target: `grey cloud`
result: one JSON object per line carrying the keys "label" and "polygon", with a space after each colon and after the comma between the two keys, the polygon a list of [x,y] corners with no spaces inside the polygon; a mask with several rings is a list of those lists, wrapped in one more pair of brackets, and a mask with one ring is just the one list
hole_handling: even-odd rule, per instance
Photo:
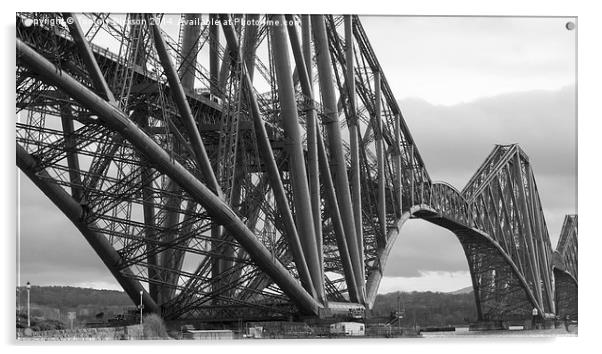
{"label": "grey cloud", "polygon": [[[575,32],[567,31],[564,27],[569,18],[523,18],[459,17],[408,17],[364,16],[362,22],[379,58],[386,61],[404,61],[421,60],[420,64],[410,68],[426,68],[433,67],[444,68],[446,72],[467,71],[473,72],[478,71],[488,74],[503,75],[518,70],[530,76],[537,76],[554,74],[571,75],[574,67]],[[395,65],[387,66],[386,70],[397,69]]]}
{"label": "grey cloud", "polygon": [[432,102],[456,103],[463,99],[471,99],[506,92],[539,88],[557,88],[575,81],[575,65],[576,31],[567,31],[564,26],[570,18],[510,18],[464,17],[419,17],[367,16],[362,18],[362,22],[393,90],[399,98],[415,96],[425,98]]}
{"label": "grey cloud", "polygon": [[564,182],[573,193],[576,179],[576,153],[577,149],[574,86],[570,86],[557,91],[532,91],[502,95],[450,106],[436,105],[417,99],[407,99],[400,102],[406,121],[424,159],[432,178],[446,180],[461,189],[496,144],[505,144],[518,143],[529,156],[538,184],[550,183],[547,179],[567,178]]}
{"label": "grey cloud", "polygon": [[[407,99],[400,102],[406,121],[422,155],[432,179],[447,181],[461,189],[480,165],[496,143],[519,143],[524,150],[530,156],[553,248],[555,247],[565,214],[576,212],[576,128],[574,90],[573,86],[556,91],[536,91],[507,94],[451,106],[433,105],[419,99]],[[460,244],[451,232],[425,222],[412,221],[404,225],[399,238],[391,253],[386,272],[386,276],[418,276],[421,271],[452,271],[467,270],[467,264]]]}

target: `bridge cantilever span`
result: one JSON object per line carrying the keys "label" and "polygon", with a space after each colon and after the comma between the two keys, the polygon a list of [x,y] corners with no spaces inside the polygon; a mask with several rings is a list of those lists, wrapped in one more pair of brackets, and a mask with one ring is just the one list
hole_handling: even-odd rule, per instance
{"label": "bridge cantilever span", "polygon": [[[126,26],[104,14],[63,15],[77,19],[68,26],[56,21],[36,21],[29,27],[24,21],[56,14],[18,13],[17,18],[17,137],[18,167],[73,221],[135,303],[139,289],[144,288],[146,309],[170,319],[192,318],[217,321],[287,319],[291,316],[329,316],[372,307],[391,250],[409,218],[420,218],[453,231],[464,249],[472,279],[479,320],[525,318],[534,307],[547,317],[568,314],[576,317],[577,271],[577,216],[567,217],[557,250],[553,253],[530,160],[518,145],[497,145],[461,191],[444,182],[433,182],[358,16],[248,15],[250,24],[237,26],[230,15],[220,15],[220,30],[214,21],[190,21],[201,15],[185,14],[177,38],[173,39],[160,27],[165,15],[125,15],[135,20]],[[88,28],[80,27],[77,18],[97,20]]]}

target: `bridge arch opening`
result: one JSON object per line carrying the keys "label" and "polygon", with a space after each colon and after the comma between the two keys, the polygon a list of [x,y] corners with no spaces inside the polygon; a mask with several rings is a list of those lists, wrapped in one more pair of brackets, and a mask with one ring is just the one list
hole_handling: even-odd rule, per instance
{"label": "bridge arch opening", "polygon": [[419,218],[412,218],[405,222],[390,252],[386,268],[378,291],[380,295],[372,309],[379,315],[388,315],[388,311],[401,311],[403,315],[402,324],[410,326],[416,324],[422,326],[443,326],[453,324],[476,322],[478,316],[469,267],[463,248],[455,234],[447,229]]}
{"label": "bridge arch opening", "polygon": [[[458,223],[453,220],[435,212],[428,207],[424,208],[416,206],[404,215],[412,217],[399,224],[400,229],[395,240],[397,247],[403,247],[404,239],[414,226],[410,226],[413,222],[418,226],[422,219],[433,225],[435,231],[444,234],[448,232],[454,234],[463,251],[457,252],[465,258],[468,268],[472,285],[477,313],[477,321],[489,321],[522,320],[529,318],[536,302],[528,288],[526,281],[509,258],[496,243],[488,235]],[[387,266],[395,267],[395,265],[388,264]]]}
{"label": "bridge arch opening", "polygon": [[389,259],[379,291],[381,294],[393,291],[416,291],[451,292],[468,287],[472,287],[468,264],[462,246],[452,232],[442,227],[433,224],[421,219],[409,219],[403,226],[401,232],[392,248]]}

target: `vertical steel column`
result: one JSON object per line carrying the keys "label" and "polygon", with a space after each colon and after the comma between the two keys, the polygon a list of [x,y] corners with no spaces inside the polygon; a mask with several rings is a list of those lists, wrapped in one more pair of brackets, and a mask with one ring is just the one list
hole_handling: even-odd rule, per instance
{"label": "vertical steel column", "polygon": [[143,26],[142,22],[144,19],[144,14],[131,14],[130,17],[132,18],[133,22],[130,27],[129,37],[132,42],[131,44],[130,51],[129,55],[136,54],[135,64],[145,68],[147,57],[144,40]]}
{"label": "vertical steel column", "polygon": [[[232,60],[232,49],[230,44],[226,43],[221,64],[219,68],[218,80],[217,81],[217,92],[220,97],[225,97],[226,93],[226,87],[227,83],[228,75],[230,71]],[[234,49],[237,50],[238,48]]]}
{"label": "vertical steel column", "polygon": [[[357,113],[356,109],[357,105],[355,91],[355,75],[354,71],[355,67],[353,50],[354,46],[353,39],[353,20],[352,16],[348,15],[344,17],[345,42],[346,80],[349,118],[347,116],[350,139],[351,173],[352,201],[358,244],[360,251],[361,264],[364,265],[364,256],[363,247],[364,243],[363,232],[362,202],[361,189],[361,176],[359,152],[359,130]],[[365,277],[365,270],[362,266],[362,277]]]}
{"label": "vertical steel column", "polygon": [[324,143],[319,130],[317,130],[317,142],[319,161],[325,192],[325,198],[327,202],[329,212],[331,219],[343,270],[345,280],[351,302],[359,302],[360,296],[360,290],[357,285],[348,245],[346,239],[342,220],[334,186],[328,163],[328,159]]}
{"label": "vertical steel column", "polygon": [[[297,54],[299,47],[298,43],[294,44],[293,41],[298,40],[297,35],[296,26],[289,27],[289,35],[295,58],[297,67],[305,65],[307,84],[310,94],[304,92],[307,107],[306,124],[308,174],[310,193],[315,229],[316,238],[320,260],[320,264],[323,270],[324,265],[323,258],[323,243],[321,205],[317,139],[317,121],[316,110],[314,102],[315,99],[312,86],[313,80],[312,52],[311,47],[311,27],[309,15],[304,15],[301,17],[302,25],[302,44],[301,53]],[[297,59],[302,53],[303,61]],[[299,74],[301,83],[304,79]],[[321,275],[325,272],[322,270]],[[304,86],[301,84],[302,90]]]}
{"label": "vertical steel column", "polygon": [[374,125],[375,140],[377,160],[378,181],[377,206],[381,231],[384,237],[386,237],[387,231],[386,215],[385,184],[384,149],[383,134],[383,129],[381,115],[381,74],[379,70],[374,73],[375,108]]}
{"label": "vertical steel column", "polygon": [[140,296],[142,290],[142,301],[147,311],[160,314],[160,308],[137,280],[129,267],[122,269],[123,260],[119,254],[108,241],[105,236],[94,231],[95,225],[85,223],[85,214],[81,205],[75,200],[59,185],[52,181],[52,177],[44,170],[39,167],[37,160],[32,157],[28,152],[18,144],[16,146],[16,164],[44,194],[57,206],[82,234],[134,303],[138,303]]}
{"label": "vertical steel column", "polygon": [[[155,220],[154,195],[152,188],[153,176],[155,172],[146,158],[142,155],[140,158],[144,165],[142,173],[143,218],[145,226],[144,234],[147,241],[145,246],[148,253],[147,259],[148,285],[150,295],[156,302],[160,302],[160,296],[161,285],[150,280],[161,281],[161,271],[158,267],[159,263],[160,254],[155,253],[156,243],[159,236],[156,230],[157,225]],[[145,45],[142,39],[144,39],[142,22],[143,18],[143,14],[132,14],[133,22],[130,26],[129,36],[131,41],[130,56],[135,54],[134,63],[142,67],[146,66],[146,60]],[[137,106],[131,116],[132,120],[138,123],[143,130],[148,129],[149,121],[149,115],[148,108],[144,106]]]}
{"label": "vertical steel column", "polygon": [[[220,93],[225,95],[228,78],[229,74],[232,70],[232,65],[235,59],[239,56],[238,52],[240,48],[239,46],[233,48],[231,43],[227,42],[226,43],[225,49],[219,73],[218,84],[218,90]],[[233,26],[237,32],[240,27],[235,24],[236,19],[243,17],[239,14],[236,14],[232,19]],[[238,42],[237,45],[241,45]]]}
{"label": "vertical steel column", "polygon": [[[267,133],[264,122],[261,116],[259,107],[252,83],[246,69],[246,65],[243,62],[243,77],[242,88],[246,93],[249,103],[250,114],[253,122],[259,152],[264,163],[274,195],[277,204],[280,210],[287,240],[300,277],[301,282],[306,290],[313,296],[315,296],[315,292],[298,234],[292,215],[284,188]],[[228,25],[230,17],[229,15],[221,15],[222,26],[226,40],[234,48],[238,48],[238,38],[235,30],[232,24]]]}
{"label": "vertical steel column", "polygon": [[247,14],[246,18],[249,24],[245,26],[245,29],[242,52],[243,54],[243,59],[246,65],[251,82],[253,81],[255,65],[256,47],[257,37],[259,28],[257,23],[258,23],[260,17],[259,14]]}
{"label": "vertical steel column", "polygon": [[[180,67],[177,71],[181,82],[182,88],[186,91],[194,91],[194,86],[198,39],[200,34],[200,26],[196,25],[187,26],[183,31],[182,42],[182,51],[183,61]],[[169,237],[164,240],[169,241],[176,237],[176,230],[171,230],[179,224],[180,211],[169,211],[166,220],[166,228],[170,232]],[[169,199],[167,207],[180,210],[181,206],[181,193],[179,187],[171,180],[168,188],[174,196]],[[217,251],[221,242],[222,234],[223,229],[215,223],[211,228],[212,244],[212,250]],[[162,253],[162,261],[163,267],[168,269],[174,266],[176,254],[170,250],[167,250]],[[225,267],[222,260],[218,259],[213,259],[212,270],[213,279],[219,277]],[[172,284],[177,282],[177,274],[173,273],[165,273],[167,283]],[[176,288],[164,288],[164,294],[165,301],[169,300]],[[186,19],[195,18],[196,14],[185,14]],[[173,146],[179,145],[176,141]]]}
{"label": "vertical steel column", "polygon": [[79,202],[82,200],[83,192],[78,155],[76,147],[76,140],[74,136],[74,126],[73,121],[74,119],[70,104],[66,104],[61,107],[61,120],[63,131],[65,146],[65,151],[67,158],[67,163],[69,171],[69,178],[71,185],[71,193],[74,199]]}
{"label": "vertical steel column", "polygon": [[[158,237],[164,242],[170,242],[177,238],[178,228],[180,221],[180,213],[182,201],[182,191],[179,185],[170,178],[165,189],[168,194],[165,201],[166,215],[162,227],[166,231]],[[177,278],[177,274],[171,274],[165,270],[170,268],[174,253],[172,249],[166,249],[159,253],[158,260],[162,269],[157,271],[161,274],[161,280],[169,284],[171,281],[170,277],[175,275]],[[168,301],[171,292],[169,287],[163,284],[159,284],[160,289],[157,300],[161,304]],[[174,149],[177,153],[181,150],[179,147],[180,143],[174,140]]]}
{"label": "vertical steel column", "polygon": [[[201,31],[201,25],[192,25],[184,24],[185,28],[183,32],[181,47],[182,62],[178,70],[182,85],[187,90],[193,91],[194,85],[197,57],[198,53],[199,38]],[[194,19],[199,18],[199,23],[201,22],[202,16],[201,14],[185,14],[185,23],[196,23]]]}
{"label": "vertical steel column", "polygon": [[[200,25],[193,24],[191,25],[184,24],[185,27],[183,31],[181,40],[182,56],[180,67],[176,70],[181,86],[184,91],[192,92],[194,88],[195,75],[198,51],[198,41],[201,30]],[[171,179],[168,184],[167,188],[171,195],[168,198],[166,205],[169,210],[165,219],[165,228],[167,232],[161,239],[165,242],[170,242],[178,237],[178,226],[181,221],[181,217],[182,192],[180,187]],[[175,293],[175,289],[178,279],[178,274],[174,272],[163,271],[163,280],[170,285],[162,286],[160,303],[170,300]],[[161,253],[161,264],[164,269],[172,269],[176,266],[177,260],[177,250],[167,249]],[[195,23],[195,18],[202,16],[199,14],[185,14],[186,23]],[[179,141],[174,141],[174,150],[179,155],[181,148]],[[221,228],[216,224],[211,231],[219,235]],[[162,63],[164,67],[168,64],[164,57]],[[195,130],[196,128],[196,119],[193,118]],[[175,83],[170,81],[170,86],[174,87]],[[220,186],[214,186],[218,192]],[[196,155],[198,150],[194,150]],[[196,140],[196,137],[190,140]]]}
{"label": "vertical steel column", "polygon": [[[252,82],[254,73],[256,46],[258,31],[257,21],[259,18],[259,14],[250,14],[245,16],[251,23],[250,25],[244,26],[244,36],[241,56],[248,70],[250,79]],[[242,184],[244,177],[237,167],[234,176],[233,183],[230,195],[230,205],[234,207],[239,205],[242,191]],[[225,258],[229,258],[233,259],[236,255],[233,246],[227,245],[222,248]],[[221,261],[222,265],[220,267],[222,272],[226,271],[234,266],[234,261],[225,259]],[[239,151],[236,155],[236,165],[239,166],[241,162],[242,155]],[[224,239],[229,240],[232,239],[230,235],[226,234]],[[241,269],[236,272],[238,275],[243,270]],[[231,289],[230,293],[234,291],[236,289]],[[244,96],[240,98],[244,100]]]}
{"label": "vertical steel column", "polygon": [[212,13],[209,17],[210,24],[209,25],[209,47],[210,51],[209,55],[210,81],[210,94],[217,95],[218,93],[217,87],[219,78],[218,79],[219,71],[219,57],[218,53],[219,49],[219,27],[217,23],[218,19],[218,16]]}
{"label": "vertical steel column", "polygon": [[[317,123],[316,110],[314,104],[314,97],[311,76],[311,71],[307,71],[308,66],[311,70],[311,56],[309,16],[305,16],[304,37],[304,45],[302,49],[294,23],[294,18],[290,15],[285,15],[289,25],[289,36],[299,75],[299,80],[302,91],[308,101],[309,109],[306,123],[309,130],[311,120],[314,127],[308,134],[308,162],[310,166],[316,168],[316,174],[320,173],[317,166],[313,166],[310,150],[313,146],[310,142],[310,132],[314,135],[312,142],[315,142],[315,152],[324,183],[325,194],[338,248],[344,275],[351,301],[357,302],[359,298],[358,290],[346,240],[335,191],[328,163],[328,159],[322,138]],[[322,258],[321,214],[320,195],[318,176],[313,176],[316,180],[316,190],[313,196],[317,199],[311,201],[316,204],[314,211],[318,218],[316,235],[319,229],[318,250]],[[310,171],[310,179],[312,175]]]}
{"label": "vertical steel column", "polygon": [[306,70],[311,81],[309,81],[313,83],[313,69],[312,60],[311,37],[311,20],[309,15],[301,15],[302,37],[302,44],[303,54],[305,62]]}
{"label": "vertical steel column", "polygon": [[[271,19],[279,24],[270,27],[269,33],[271,38],[272,53],[274,60],[283,127],[285,134],[284,143],[289,156],[289,164],[292,188],[293,189],[297,229],[300,235],[301,242],[313,283],[320,301],[324,302],[325,298],[323,278],[321,271],[315,234],[312,210],[306,170],[295,95],[290,66],[289,49],[287,42],[287,35],[284,15],[271,15]],[[300,66],[304,69],[304,63]]]}
{"label": "vertical steel column", "polygon": [[[150,295],[155,301],[159,301],[159,293],[160,287],[157,283],[153,283],[152,280],[159,280],[158,275],[159,271],[155,268],[158,264],[158,254],[154,253],[155,243],[157,236],[155,221],[154,194],[152,188],[153,176],[154,172],[150,165],[149,161],[142,155],[141,160],[143,165],[141,178],[142,182],[143,212],[143,217],[145,226],[144,231],[144,236],[147,241],[145,246],[148,253],[147,260],[148,265],[147,269],[149,281],[148,285]],[[148,112],[144,111],[135,110],[133,114],[134,121],[138,121],[142,130],[148,129]]]}
{"label": "vertical steel column", "polygon": [[311,19],[314,37],[314,41],[317,60],[319,80],[325,118],[323,119],[328,133],[330,156],[330,163],[334,171],[334,180],[346,236],[357,284],[360,290],[360,303],[365,304],[365,279],[361,276],[363,275],[360,253],[355,226],[355,220],[353,212],[345,156],[343,151],[341,134],[339,126],[336,95],[333,85],[334,81],[330,53],[324,19],[323,15],[312,15]]}

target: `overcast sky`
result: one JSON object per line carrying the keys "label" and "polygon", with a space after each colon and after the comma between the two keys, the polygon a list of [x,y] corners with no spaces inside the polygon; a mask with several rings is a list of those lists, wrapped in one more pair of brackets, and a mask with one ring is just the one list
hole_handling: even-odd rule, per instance
{"label": "overcast sky", "polygon": [[[530,157],[538,187],[553,247],[556,243],[565,213],[576,213],[577,204],[576,189],[576,164],[575,47],[576,30],[568,31],[564,25],[573,19],[559,18],[447,17],[362,17],[362,21],[390,85],[396,96],[432,179],[445,181],[461,189],[496,144],[519,143]],[[405,225],[392,251],[379,292],[402,290],[429,290],[452,291],[471,284],[467,263],[460,244],[451,232],[421,220],[412,220]]]}
{"label": "overcast sky", "polygon": [[[551,18],[387,17],[362,17],[362,22],[390,85],[401,106],[406,121],[415,139],[432,179],[446,181],[461,189],[496,144],[519,143],[530,157],[554,248],[564,215],[576,212],[575,31],[568,31],[564,25],[571,19]],[[119,289],[118,285],[79,233],[26,178],[21,178],[20,201],[20,283],[30,281],[35,284],[56,284]],[[470,285],[467,264],[461,246],[453,234],[446,230],[423,221],[413,220],[406,223],[390,257],[380,291],[411,290],[451,291]]]}

